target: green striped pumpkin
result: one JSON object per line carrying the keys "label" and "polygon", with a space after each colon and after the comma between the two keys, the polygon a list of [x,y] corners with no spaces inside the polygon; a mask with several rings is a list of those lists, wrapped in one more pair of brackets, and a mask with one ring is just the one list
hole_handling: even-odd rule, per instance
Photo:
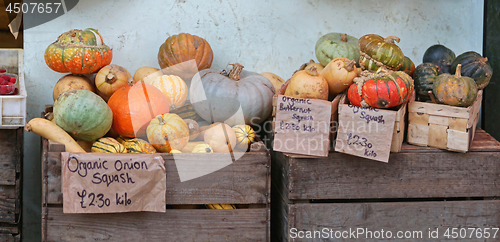
{"label": "green striped pumpkin", "polygon": [[149,143],[146,141],[142,139],[136,138],[130,139],[124,138],[120,136],[120,137],[117,138],[117,141],[125,147],[127,151],[127,153],[156,153],[156,149]]}
{"label": "green striped pumpkin", "polygon": [[127,153],[127,150],[124,145],[120,144],[118,141],[113,138],[107,137],[103,137],[105,138],[101,138],[95,142],[92,146],[91,150],[92,152],[101,153]]}
{"label": "green striped pumpkin", "polygon": [[369,35],[362,36],[359,40],[360,57],[359,64],[361,67],[367,70],[377,71],[380,67],[384,66],[388,69],[395,70],[399,70],[403,64],[404,60],[404,55],[401,49],[394,43],[400,41],[399,37],[394,36],[390,36],[386,38],[380,36],[375,34],[367,34]]}
{"label": "green striped pumpkin", "polygon": [[190,103],[188,99],[185,104],[181,107],[171,111],[171,112],[176,114],[180,116],[183,119],[190,119],[194,120],[198,122],[200,121],[204,121],[204,119],[199,116],[194,109],[191,103]]}
{"label": "green striped pumpkin", "polygon": [[208,204],[207,203],[206,208],[211,209],[236,209],[235,205],[231,204]]}

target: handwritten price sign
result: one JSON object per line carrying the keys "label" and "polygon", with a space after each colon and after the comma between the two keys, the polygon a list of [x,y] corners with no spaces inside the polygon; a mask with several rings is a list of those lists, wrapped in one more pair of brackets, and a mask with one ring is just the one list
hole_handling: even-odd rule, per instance
{"label": "handwritten price sign", "polygon": [[383,110],[371,108],[363,108],[345,104],[340,104],[339,121],[335,151],[375,160],[384,162],[388,162],[393,134],[394,127],[396,116],[396,112],[387,110]]}
{"label": "handwritten price sign", "polygon": [[140,211],[165,212],[166,172],[163,159],[160,155],[145,154],[121,155],[111,154],[75,154],[66,152],[62,154],[63,198],[63,213],[110,213]]}
{"label": "handwritten price sign", "polygon": [[332,103],[322,100],[294,98],[282,95],[278,95],[276,103],[275,128],[274,130],[275,134],[273,145],[274,150],[289,153],[313,156],[321,156],[325,157],[328,155],[330,128]]}

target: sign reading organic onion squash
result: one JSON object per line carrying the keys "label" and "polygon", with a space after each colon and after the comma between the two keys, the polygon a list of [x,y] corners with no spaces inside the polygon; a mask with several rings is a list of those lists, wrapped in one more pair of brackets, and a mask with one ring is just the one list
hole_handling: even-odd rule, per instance
{"label": "sign reading organic onion squash", "polygon": [[131,155],[123,154],[102,154],[76,153],[62,152],[62,177],[63,213],[115,213],[141,211],[160,212],[166,212],[165,196],[166,192],[166,171],[163,158],[156,154],[135,154]]}
{"label": "sign reading organic onion squash", "polygon": [[276,100],[276,111],[274,127],[274,137],[273,149],[280,152],[312,156],[317,156],[324,157],[328,156],[329,141],[332,103],[324,100],[314,99],[295,98],[283,95],[279,95]]}

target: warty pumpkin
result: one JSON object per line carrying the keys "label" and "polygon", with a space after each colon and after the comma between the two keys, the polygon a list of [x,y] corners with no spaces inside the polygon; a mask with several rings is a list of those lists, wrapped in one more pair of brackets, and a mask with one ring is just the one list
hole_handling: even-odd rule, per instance
{"label": "warty pumpkin", "polygon": [[55,101],[60,94],[69,90],[78,89],[83,89],[88,90],[92,92],[95,92],[95,88],[91,80],[84,76],[78,76],[70,74],[69,74],[60,78],[54,87],[53,92],[53,100]]}
{"label": "warty pumpkin", "polygon": [[107,137],[103,137],[105,138],[100,138],[100,139],[93,143],[91,150],[92,152],[101,153],[127,153],[127,150],[124,145],[120,144],[118,141],[113,138]]}
{"label": "warty pumpkin", "polygon": [[112,57],[112,49],[105,45],[101,36],[96,29],[88,28],[82,31],[75,29],[71,30],[60,35],[56,41],[48,46],[44,56],[46,64],[53,70],[57,72],[66,73],[70,72],[74,74],[87,74],[94,73],[103,67],[111,63]]}
{"label": "warty pumpkin", "polygon": [[187,98],[188,94],[188,89],[186,84],[180,77],[173,75],[162,75],[150,81],[148,80],[145,82],[159,89],[168,99],[170,105],[169,109],[172,111],[177,109],[183,106]]}
{"label": "warty pumpkin", "polygon": [[208,42],[204,39],[195,35],[192,35],[188,33],[181,33],[179,34],[168,37],[164,43],[160,46],[158,54],[158,62],[162,70],[163,69],[184,62],[194,59],[196,62],[198,70],[210,68],[213,60],[213,53],[211,47]]}
{"label": "warty pumpkin", "polygon": [[147,137],[149,141],[155,148],[158,152],[162,152],[167,153],[174,149],[178,150],[182,150],[189,140],[189,130],[187,124],[177,114],[166,113],[153,118],[147,127]]}
{"label": "warty pumpkin", "polygon": [[404,59],[404,55],[400,47],[395,44],[395,41],[399,43],[400,39],[395,36],[391,36],[384,38],[378,35],[374,34],[369,34],[362,36],[359,40],[359,44],[360,54],[359,65],[364,69],[368,70],[377,71],[380,67],[384,66],[388,69],[393,70],[398,70],[403,64]]}
{"label": "warty pumpkin", "polygon": [[473,104],[476,99],[478,90],[476,82],[471,77],[461,76],[461,64],[458,64],[456,70],[455,75],[446,74],[442,74],[438,76],[434,82],[432,91],[438,103],[461,107],[467,107]]}
{"label": "warty pumpkin", "polygon": [[112,127],[119,135],[130,138],[139,137],[143,137],[150,121],[158,115],[169,112],[169,103],[167,98],[158,88],[142,82],[138,82],[138,83],[131,85],[130,84],[120,88],[110,97],[108,104],[113,113],[113,123]]}
{"label": "warty pumpkin", "polygon": [[114,64],[110,64],[100,69],[96,75],[95,80],[95,85],[100,92],[101,93],[106,96],[109,97],[117,90],[122,87],[128,85],[129,81],[132,77],[128,71],[124,67]]}
{"label": "warty pumpkin", "polygon": [[383,69],[376,73],[368,71],[364,71],[361,76],[354,79],[354,83],[355,87],[351,86],[348,92],[348,98],[352,105],[359,105],[363,107],[386,108],[395,107],[404,103],[408,100],[414,89],[414,83],[410,76],[404,72],[400,71],[391,71]]}
{"label": "warty pumpkin", "polygon": [[[229,73],[221,72],[209,69],[200,71],[201,82],[193,80],[191,85],[190,94],[191,102],[197,114],[209,123],[218,122],[224,122],[231,125],[242,124],[258,124],[264,121],[271,115],[272,109],[272,98],[274,94],[274,88],[272,83],[265,77],[260,74],[243,70],[243,66],[237,62]],[[242,115],[235,115],[241,109]]]}

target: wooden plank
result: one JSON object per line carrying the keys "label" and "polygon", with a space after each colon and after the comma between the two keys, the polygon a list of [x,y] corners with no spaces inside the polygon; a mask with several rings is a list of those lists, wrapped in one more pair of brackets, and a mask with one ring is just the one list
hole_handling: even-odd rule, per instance
{"label": "wooden plank", "polygon": [[447,126],[445,126],[434,124],[429,124],[429,137],[428,146],[430,146],[445,149],[447,148]]}
{"label": "wooden plank", "polygon": [[17,195],[16,192],[16,186],[6,185],[1,185],[0,188],[0,199],[15,199]]}
{"label": "wooden plank", "polygon": [[0,168],[0,185],[15,185],[16,179],[16,172],[15,168]]}
{"label": "wooden plank", "polygon": [[469,148],[469,133],[449,129],[447,132],[448,132],[448,141],[447,148],[450,150],[460,152],[466,152]]}
{"label": "wooden plank", "polygon": [[19,228],[16,226],[15,226],[8,224],[0,224],[0,234],[18,234],[19,232]]}
{"label": "wooden plank", "polygon": [[10,234],[0,234],[0,241],[7,242],[14,242],[15,240],[14,241],[14,236]]}
{"label": "wooden plank", "polygon": [[449,117],[439,116],[431,115],[429,118],[429,124],[435,124],[443,126],[449,126]]}
{"label": "wooden plank", "polygon": [[[210,174],[189,181],[181,182],[179,176],[173,154],[162,154],[167,171],[167,187],[166,198],[167,204],[204,204],[219,203],[242,204],[265,204],[270,202],[270,185],[267,180],[269,175],[270,163],[270,158],[267,152],[248,152],[242,157],[230,165]],[[61,158],[59,152],[48,152],[48,195],[47,199],[49,204],[62,204],[61,183]],[[212,154],[185,154],[176,157],[178,163],[184,160],[199,160],[204,161],[217,158],[227,154],[214,153]]]}
{"label": "wooden plank", "polygon": [[272,193],[271,214],[271,218],[272,241],[284,241],[288,234],[288,216],[288,204],[290,201],[288,200],[289,188],[289,159],[285,159],[287,158],[279,152],[272,152],[272,171]]}
{"label": "wooden plank", "polygon": [[280,153],[276,154],[279,160],[288,159],[287,174],[290,180],[287,187],[289,194],[289,199],[294,200],[321,199],[360,199],[383,198],[421,198],[444,197],[497,197],[500,193],[500,156],[500,152],[478,152],[458,153],[446,151],[421,153],[410,152],[392,153],[388,164],[376,162],[371,162],[365,159],[340,153],[330,153],[329,158],[299,159],[287,157]]}
{"label": "wooden plank", "polygon": [[[392,236],[390,241],[434,241],[429,236],[429,231],[438,231],[439,241],[449,241],[444,235],[446,230],[454,228],[498,228],[500,224],[500,201],[455,201],[429,202],[381,203],[340,203],[318,204],[296,204],[290,205],[290,215],[289,220],[297,231],[320,231],[324,228],[335,231],[349,231],[350,229],[355,231],[359,228],[372,231],[372,237],[366,233],[357,237],[347,237],[346,241],[389,241],[387,237]],[[303,239],[295,238],[295,241],[337,241],[337,238],[325,237],[318,237],[311,239]],[[486,238],[467,240],[468,241],[498,241],[498,233],[496,238]],[[398,238],[398,231],[403,231],[402,237],[406,231],[410,231],[410,238]],[[380,234],[381,229],[385,232],[385,239],[381,239]],[[289,241],[293,241],[294,234],[290,233]],[[380,232],[377,240],[375,231]],[[471,234],[468,230],[467,238]],[[387,231],[392,232],[387,235]],[[472,238],[476,238],[474,233]]]}
{"label": "wooden plank", "polygon": [[62,214],[62,208],[50,206],[48,220],[42,221],[47,224],[47,231],[42,232],[47,241],[88,241],[92,240],[121,241],[269,241],[268,232],[268,223],[265,218],[269,210],[264,208],[258,209],[213,210],[207,209],[167,209],[167,213],[132,213],[110,214]]}
{"label": "wooden plank", "polygon": [[429,141],[429,127],[428,125],[424,125],[409,123],[408,128],[407,141],[412,144],[418,145],[427,146]]}
{"label": "wooden plank", "polygon": [[0,129],[0,169],[15,169],[16,165],[19,163],[21,150],[19,150],[19,146],[17,142],[18,141],[17,136],[17,129]]}
{"label": "wooden plank", "polygon": [[11,223],[15,223],[16,215],[16,200],[14,199],[0,199],[0,222]]}
{"label": "wooden plank", "polygon": [[408,112],[421,113],[425,113],[431,115],[439,116],[454,117],[464,118],[468,119],[470,116],[470,109],[466,108],[449,106],[450,105],[444,105],[432,103],[420,102],[415,102],[408,103]]}
{"label": "wooden plank", "polygon": [[469,128],[467,124],[468,123],[468,119],[458,118],[451,118],[451,116],[448,120],[449,125],[449,129],[450,129],[463,132],[467,132],[467,128]]}
{"label": "wooden plank", "polygon": [[408,114],[408,119],[410,124],[428,125],[429,121],[429,114],[424,113],[410,112]]}

